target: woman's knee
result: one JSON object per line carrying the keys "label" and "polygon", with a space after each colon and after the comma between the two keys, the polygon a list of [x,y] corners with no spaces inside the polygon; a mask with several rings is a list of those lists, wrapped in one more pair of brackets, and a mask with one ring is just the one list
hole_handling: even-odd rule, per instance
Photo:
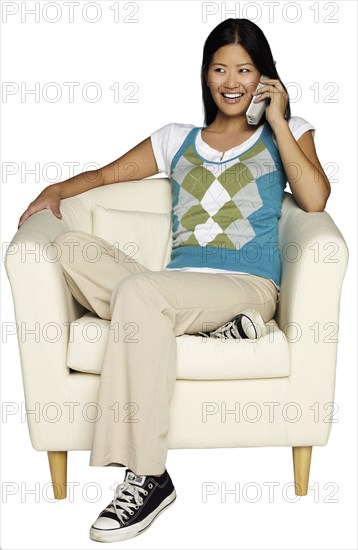
{"label": "woman's knee", "polygon": [[135,273],[129,275],[117,283],[112,290],[110,301],[110,310],[112,314],[115,305],[119,297],[122,304],[125,302],[130,305],[131,301],[136,300],[142,294],[148,295],[148,291],[150,291],[152,287],[151,282],[150,284],[152,274],[144,273]]}
{"label": "woman's knee", "polygon": [[61,263],[64,264],[74,263],[81,259],[85,259],[85,255],[84,253],[93,240],[93,236],[89,233],[78,231],[66,231],[59,234],[53,241],[54,245],[60,249],[58,256]]}
{"label": "woman's knee", "polygon": [[72,241],[77,242],[81,242],[85,239],[88,240],[91,236],[91,234],[79,231],[72,230],[70,231],[65,231],[61,233],[55,238],[53,242],[57,243],[58,245],[62,247],[63,246],[65,242]]}

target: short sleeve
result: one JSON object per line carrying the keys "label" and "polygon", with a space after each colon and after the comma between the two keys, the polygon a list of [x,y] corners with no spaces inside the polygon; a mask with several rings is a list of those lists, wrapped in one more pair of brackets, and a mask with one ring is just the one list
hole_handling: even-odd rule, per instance
{"label": "short sleeve", "polygon": [[150,135],[153,151],[156,161],[158,169],[158,172],[167,172],[168,162],[167,156],[169,137],[171,131],[174,123],[170,123],[160,128],[155,131]]}
{"label": "short sleeve", "polygon": [[158,169],[158,172],[165,172],[168,176],[170,172],[171,163],[176,153],[191,129],[195,127],[193,124],[185,124],[173,122],[159,128],[150,135],[152,146]]}
{"label": "short sleeve", "polygon": [[312,130],[313,140],[315,137],[315,132],[316,130],[314,126],[308,121],[301,117],[297,116],[291,116],[288,122],[291,131],[296,140],[296,141],[308,130]]}

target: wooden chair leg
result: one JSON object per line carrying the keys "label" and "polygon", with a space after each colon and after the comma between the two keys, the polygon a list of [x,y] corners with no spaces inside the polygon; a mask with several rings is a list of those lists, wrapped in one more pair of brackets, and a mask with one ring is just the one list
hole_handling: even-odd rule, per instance
{"label": "wooden chair leg", "polygon": [[294,478],[295,484],[295,494],[298,496],[303,496],[307,495],[309,478],[311,458],[312,451],[312,447],[292,447],[293,455]]}
{"label": "wooden chair leg", "polygon": [[59,500],[60,499],[65,499],[67,495],[66,487],[67,479],[67,451],[49,451],[47,452],[50,469],[53,488],[54,498]]}

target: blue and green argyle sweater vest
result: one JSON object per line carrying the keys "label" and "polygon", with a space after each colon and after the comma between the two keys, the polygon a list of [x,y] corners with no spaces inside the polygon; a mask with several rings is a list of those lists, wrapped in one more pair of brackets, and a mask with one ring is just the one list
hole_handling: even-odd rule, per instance
{"label": "blue and green argyle sweater vest", "polygon": [[281,261],[278,238],[278,221],[281,215],[282,203],[287,179],[278,149],[273,141],[271,128],[266,121],[263,130],[255,143],[243,153],[233,158],[220,162],[208,161],[196,151],[195,140],[198,133],[203,127],[196,127],[191,130],[172,160],[169,175],[172,188],[172,244],[171,259],[165,268],[204,267],[249,273],[271,279],[280,287],[281,281]]}

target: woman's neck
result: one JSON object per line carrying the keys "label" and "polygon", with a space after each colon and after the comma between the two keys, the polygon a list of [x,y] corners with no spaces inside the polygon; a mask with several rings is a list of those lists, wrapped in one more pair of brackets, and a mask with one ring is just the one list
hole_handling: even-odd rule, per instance
{"label": "woman's neck", "polygon": [[207,131],[211,131],[218,134],[239,135],[237,134],[253,133],[260,125],[260,123],[256,125],[249,125],[246,118],[246,114],[236,117],[223,117],[219,111],[214,121],[207,127]]}

